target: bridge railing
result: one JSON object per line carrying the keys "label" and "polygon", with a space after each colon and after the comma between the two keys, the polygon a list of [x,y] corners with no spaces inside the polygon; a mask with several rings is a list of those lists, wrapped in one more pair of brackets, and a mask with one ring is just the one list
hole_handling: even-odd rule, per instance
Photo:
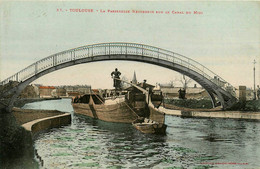
{"label": "bridge railing", "polygon": [[131,43],[103,43],[97,44],[84,46],[60,52],[42,59],[30,65],[24,69],[2,81],[0,84],[4,85],[11,81],[24,81],[43,71],[48,69],[68,62],[90,57],[102,55],[137,55],[150,57],[154,59],[159,59],[168,61],[185,67],[189,70],[195,71],[221,88],[235,96],[235,88],[219,76],[201,64],[187,57],[180,54],[159,48],[147,45]]}

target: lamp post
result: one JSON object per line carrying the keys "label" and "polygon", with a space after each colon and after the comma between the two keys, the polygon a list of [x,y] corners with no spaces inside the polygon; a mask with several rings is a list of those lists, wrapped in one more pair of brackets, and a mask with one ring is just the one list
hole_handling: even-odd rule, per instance
{"label": "lamp post", "polygon": [[256,96],[255,83],[255,66],[256,62],[255,59],[253,63],[254,65],[254,69],[253,67],[254,75],[254,89],[253,94],[254,92],[254,98],[252,99],[256,100]]}

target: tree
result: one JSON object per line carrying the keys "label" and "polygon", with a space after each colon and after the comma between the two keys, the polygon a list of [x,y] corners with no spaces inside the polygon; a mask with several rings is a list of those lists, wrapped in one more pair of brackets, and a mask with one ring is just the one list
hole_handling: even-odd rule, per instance
{"label": "tree", "polygon": [[192,81],[192,79],[184,75],[181,76],[179,81],[181,82],[184,89],[185,91],[188,86],[188,83],[189,85]]}
{"label": "tree", "polygon": [[175,86],[175,81],[173,80],[172,79],[169,83],[170,86],[173,87]]}

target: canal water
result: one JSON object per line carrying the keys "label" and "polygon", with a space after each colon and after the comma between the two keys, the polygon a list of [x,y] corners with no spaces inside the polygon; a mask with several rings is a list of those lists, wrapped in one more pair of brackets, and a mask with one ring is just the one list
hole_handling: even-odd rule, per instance
{"label": "canal water", "polygon": [[45,101],[26,104],[23,108],[39,109],[55,109],[72,113],[73,119],[72,124],[64,127],[49,130],[39,134],[35,140],[35,148],[44,162],[41,168],[51,169],[66,168],[142,168],[242,168],[260,168],[260,122],[232,120],[233,119],[213,119],[183,118],[172,116],[166,116],[167,132],[166,136],[143,134],[136,130],[129,124],[109,123],[79,115],[73,115],[73,109],[69,99],[62,99],[60,100]]}

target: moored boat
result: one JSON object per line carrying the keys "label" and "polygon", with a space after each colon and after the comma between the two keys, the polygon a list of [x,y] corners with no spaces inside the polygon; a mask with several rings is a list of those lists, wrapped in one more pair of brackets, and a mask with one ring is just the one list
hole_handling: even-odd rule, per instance
{"label": "moored boat", "polygon": [[[132,86],[126,89],[125,95],[117,96],[116,97],[117,93],[114,93],[114,99],[107,100],[95,93],[87,94],[79,98],[75,98],[72,103],[75,113],[82,114],[94,118],[109,122],[132,123],[134,127],[144,133],[165,134],[167,126],[164,123],[164,113],[160,112],[154,105],[158,108],[161,104],[163,99],[162,94],[153,94],[153,92],[149,93],[148,91],[151,91],[154,86],[147,84],[145,82],[137,85],[131,84]],[[140,121],[140,119],[145,119],[144,121]]]}
{"label": "moored boat", "polygon": [[166,130],[167,126],[165,124],[157,122],[147,118],[142,119],[140,118],[137,119],[132,123],[135,128],[143,133],[148,134],[166,134]]}
{"label": "moored boat", "polygon": [[135,128],[143,133],[150,134],[166,134],[166,131],[167,125],[163,124],[165,123],[165,113],[159,111],[158,107],[162,104],[163,98],[161,93],[156,95],[152,93],[148,92],[151,91],[150,89],[146,90],[142,89],[139,87],[137,87],[139,90],[143,92],[146,98],[146,101],[149,112],[149,118],[139,118],[132,123]]}
{"label": "moored boat", "polygon": [[130,123],[132,123],[138,116],[138,115],[134,113],[124,100],[124,98],[116,100],[108,100],[112,102],[113,103],[106,104],[104,100],[102,101],[101,97],[99,95],[93,94],[87,94],[80,98],[83,98],[82,101],[76,102],[77,103],[72,103],[73,109],[74,107],[74,112],[80,114],[88,116],[94,118],[109,122]]}

